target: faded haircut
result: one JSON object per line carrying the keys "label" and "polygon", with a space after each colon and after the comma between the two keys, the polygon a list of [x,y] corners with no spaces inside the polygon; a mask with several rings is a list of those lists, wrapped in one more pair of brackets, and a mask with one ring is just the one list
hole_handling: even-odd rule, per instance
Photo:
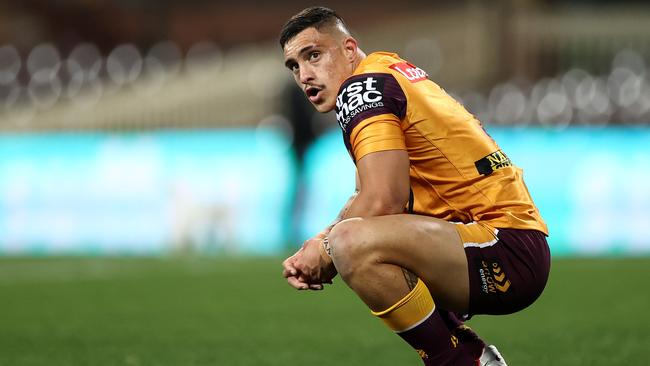
{"label": "faded haircut", "polygon": [[347,27],[342,18],[333,10],[325,7],[318,6],[307,8],[296,14],[287,21],[282,28],[280,35],[279,42],[283,50],[288,41],[307,28],[313,27],[318,30],[325,26],[330,26],[338,24],[342,25],[347,31]]}

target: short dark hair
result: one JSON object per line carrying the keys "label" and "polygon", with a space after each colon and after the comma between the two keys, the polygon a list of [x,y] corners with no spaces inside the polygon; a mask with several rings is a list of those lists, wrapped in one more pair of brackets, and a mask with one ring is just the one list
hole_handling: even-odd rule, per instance
{"label": "short dark hair", "polygon": [[316,6],[307,8],[296,14],[287,21],[282,28],[280,35],[279,42],[283,50],[285,45],[288,41],[299,33],[308,28],[313,27],[317,29],[317,30],[326,25],[331,25],[339,21],[345,28],[345,24],[342,18],[333,10],[329,8],[320,6]]}

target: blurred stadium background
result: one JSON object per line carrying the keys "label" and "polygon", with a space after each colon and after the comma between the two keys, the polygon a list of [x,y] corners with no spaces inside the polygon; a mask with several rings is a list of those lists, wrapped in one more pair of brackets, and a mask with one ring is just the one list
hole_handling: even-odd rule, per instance
{"label": "blurred stadium background", "polygon": [[[26,1],[0,4],[0,254],[97,254],[101,253],[154,254],[178,250],[273,254],[317,231],[333,217],[351,190],[353,168],[340,141],[332,115],[315,115],[284,70],[276,36],[286,17],[304,6],[299,2],[268,3],[251,1],[234,4],[206,1]],[[650,239],[646,233],[650,216],[650,150],[650,75],[650,8],[642,2],[598,1],[500,1],[379,2],[367,7],[334,1],[330,4],[345,16],[366,51],[393,50],[418,65],[479,117],[508,153],[525,169],[530,188],[551,228],[551,241],[555,254],[589,253],[650,253]],[[619,230],[609,230],[614,221]]]}
{"label": "blurred stadium background", "polygon": [[[281,257],[329,222],[354,188],[353,168],[332,115],[315,115],[284,68],[276,37],[288,16],[311,4],[293,1],[60,0],[0,1],[0,258],[0,318],[7,316],[0,331],[0,364],[40,364],[49,358],[56,364],[284,364],[297,360],[322,364],[327,350],[300,355],[269,340],[292,316],[281,312],[278,301],[306,317],[319,306],[314,295],[289,296],[276,271]],[[650,343],[647,332],[639,331],[630,316],[611,329],[613,320],[553,321],[555,310],[570,307],[563,299],[582,291],[589,301],[601,301],[598,286],[621,287],[620,301],[605,305],[612,317],[619,311],[642,313],[650,304],[647,290],[650,217],[650,15],[648,1],[581,0],[419,1],[385,2],[322,1],[343,15],[366,51],[393,50],[427,71],[431,78],[465,104],[516,163],[524,169],[527,184],[551,230],[550,244],[555,257],[580,257],[556,261],[555,283],[532,318],[511,318],[498,326],[515,332],[519,323],[537,327],[529,336],[550,345],[551,352],[499,332],[490,333],[521,364],[537,364],[540,359],[568,365],[618,364],[623,353],[630,364],[647,364],[638,351]],[[229,319],[241,325],[260,311],[204,293],[225,288],[255,302],[222,283],[233,277],[255,289],[261,280],[243,274],[248,271],[264,276],[262,293],[283,297],[263,312],[267,332],[256,335],[258,353],[240,351],[247,338],[221,339],[202,326],[192,312],[222,325],[229,322],[209,312],[241,311]],[[391,334],[370,343],[358,329],[381,326],[364,319],[363,326],[345,328],[360,353],[395,347]],[[356,306],[351,325],[363,311],[347,291],[335,287],[329,304],[349,313],[346,306]],[[157,348],[109,341],[105,348],[96,333],[152,339]],[[601,351],[618,348],[606,358],[591,356],[591,346],[579,341],[584,334],[611,332],[609,337],[589,339]],[[84,346],[81,356],[60,356],[52,339]],[[574,338],[560,338],[549,327],[539,327],[539,315],[558,328],[572,326]],[[381,356],[376,365],[413,361],[412,355],[400,347],[395,358]],[[161,294],[180,290],[189,298],[205,294],[192,304],[176,302]],[[330,348],[341,364],[367,364],[363,359],[345,358],[349,351]],[[160,335],[168,331],[181,337],[199,336],[198,342],[176,349],[177,338]],[[209,354],[204,347],[225,342],[228,353]],[[291,342],[304,342],[308,331],[297,326]],[[168,325],[153,335],[142,330],[160,322]],[[45,344],[39,359],[26,356],[30,349]],[[552,358],[556,353],[572,353],[565,364]],[[262,360],[261,352],[276,352],[274,363]],[[102,319],[90,314],[96,306],[106,313]],[[146,304],[132,300],[143,294],[150,298]],[[45,298],[50,304],[50,313],[38,305]],[[324,318],[323,326],[340,320]],[[577,355],[568,345],[579,345]]]}

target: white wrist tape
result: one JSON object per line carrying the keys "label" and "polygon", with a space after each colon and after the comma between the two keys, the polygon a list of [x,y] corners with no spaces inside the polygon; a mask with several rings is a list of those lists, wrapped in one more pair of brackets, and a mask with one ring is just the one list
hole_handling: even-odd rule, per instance
{"label": "white wrist tape", "polygon": [[330,245],[329,240],[327,236],[325,236],[322,241],[322,244],[328,256],[331,257],[332,255],[332,251]]}

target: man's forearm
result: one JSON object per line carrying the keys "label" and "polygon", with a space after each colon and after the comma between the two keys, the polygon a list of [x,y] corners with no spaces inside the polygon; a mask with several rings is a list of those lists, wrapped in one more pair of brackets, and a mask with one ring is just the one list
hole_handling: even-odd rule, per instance
{"label": "man's forearm", "polygon": [[342,218],[343,219],[358,217],[368,217],[379,216],[403,213],[406,202],[397,202],[384,200],[373,194],[360,191],[356,196],[354,200],[350,202],[349,206],[345,212]]}
{"label": "man's forearm", "polygon": [[363,194],[362,192],[356,191],[348,200],[335,220],[326,228],[322,232],[318,234],[318,237],[323,237],[327,236],[332,228],[339,222],[348,218],[361,217],[369,217],[403,213],[406,202],[403,204],[390,204],[375,198],[368,194]]}
{"label": "man's forearm", "polygon": [[349,209],[355,200],[359,192],[355,191],[350,197],[343,207],[334,221],[316,236],[319,237],[324,237],[328,235],[331,230],[336,224],[348,217],[347,217],[347,213]]}

